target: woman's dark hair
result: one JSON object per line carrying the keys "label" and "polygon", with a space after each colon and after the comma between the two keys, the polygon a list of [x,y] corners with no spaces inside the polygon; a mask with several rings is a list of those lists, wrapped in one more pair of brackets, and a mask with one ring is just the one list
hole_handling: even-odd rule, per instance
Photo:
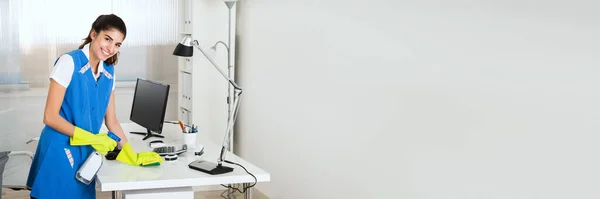
{"label": "woman's dark hair", "polygon": [[[83,49],[84,46],[92,42],[92,40],[90,35],[93,30],[98,34],[101,31],[107,31],[113,28],[119,31],[124,35],[123,39],[125,39],[127,33],[125,24],[123,20],[118,16],[113,14],[107,15],[100,15],[93,23],[90,31],[84,41],[79,47],[79,49]],[[105,62],[109,65],[116,65],[118,61],[118,53],[109,58]]]}

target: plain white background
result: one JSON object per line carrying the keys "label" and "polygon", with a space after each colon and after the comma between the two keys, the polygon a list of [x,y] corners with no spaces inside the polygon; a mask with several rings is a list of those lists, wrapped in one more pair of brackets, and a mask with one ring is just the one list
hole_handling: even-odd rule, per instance
{"label": "plain white background", "polygon": [[589,0],[561,1],[468,1],[331,1],[248,0],[238,2],[237,80],[244,89],[236,137],[236,153],[271,173],[272,182],[258,184],[259,189],[273,199],[314,198],[455,198],[459,199],[524,198],[599,198],[597,190],[600,164],[597,158],[600,111],[599,48],[598,3]]}

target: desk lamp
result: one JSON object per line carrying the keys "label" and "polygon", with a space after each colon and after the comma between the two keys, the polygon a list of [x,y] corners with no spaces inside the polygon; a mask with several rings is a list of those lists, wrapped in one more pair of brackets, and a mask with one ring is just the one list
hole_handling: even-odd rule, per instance
{"label": "desk lamp", "polygon": [[[218,44],[223,44],[227,51],[227,76],[231,79],[235,79],[231,76],[233,76],[233,71],[234,69],[232,63],[231,49],[232,50],[228,44],[231,45],[232,41],[231,42],[232,36],[232,9],[238,0],[223,0],[228,9],[228,26],[227,43],[221,41],[217,41],[210,49],[216,51]],[[232,115],[232,102],[236,99],[233,99],[232,86],[228,85],[227,105],[228,111],[228,117]],[[232,144],[231,140],[235,130],[231,128],[231,131],[227,134],[231,137],[226,138],[230,141],[228,144],[227,150],[232,151]]]}
{"label": "desk lamp", "polygon": [[216,164],[212,162],[201,160],[194,161],[195,165],[199,166],[198,170],[212,175],[219,174],[227,173],[233,171],[233,168],[221,165],[225,157],[225,143],[229,143],[229,141],[225,142],[229,136],[228,136],[231,131],[235,122],[238,112],[239,100],[242,90],[234,81],[230,79],[218,65],[199,45],[197,40],[193,40],[190,36],[185,36],[182,40],[176,47],[174,51],[173,50],[173,55],[185,57],[189,57],[193,56],[194,47],[196,47],[209,61],[228,82],[233,86],[234,90],[234,94],[233,111],[228,118],[226,132],[222,145],[219,158]]}

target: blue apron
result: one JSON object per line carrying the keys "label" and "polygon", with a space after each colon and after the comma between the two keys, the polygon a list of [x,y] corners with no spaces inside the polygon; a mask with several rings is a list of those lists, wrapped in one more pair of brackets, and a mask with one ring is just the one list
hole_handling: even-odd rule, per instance
{"label": "blue apron", "polygon": [[[95,181],[87,185],[78,181],[75,176],[76,171],[80,168],[87,158],[94,150],[91,146],[70,146],[69,141],[70,137],[63,134],[46,125],[42,131],[35,155],[30,169],[27,181],[27,186],[31,187],[31,196],[40,199],[52,198],[69,199],[96,199]],[[88,59],[80,49],[68,53],[74,60],[74,69],[71,81],[66,91],[60,111],[60,116],[72,124],[95,134],[99,133],[108,105],[113,86],[114,66],[104,64],[104,71],[96,82],[91,69],[88,64]]]}

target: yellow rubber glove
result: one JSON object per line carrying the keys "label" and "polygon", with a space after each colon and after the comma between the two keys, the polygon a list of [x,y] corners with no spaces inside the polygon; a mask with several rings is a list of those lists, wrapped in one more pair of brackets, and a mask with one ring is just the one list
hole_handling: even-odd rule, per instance
{"label": "yellow rubber glove", "polygon": [[127,142],[123,147],[116,158],[116,160],[117,160],[124,163],[136,166],[148,166],[161,165],[159,164],[163,162],[163,160],[158,153],[154,152],[145,152],[135,153],[131,147],[129,142]]}
{"label": "yellow rubber glove", "polygon": [[93,134],[76,126],[72,137],[70,137],[70,145],[74,146],[78,146],[91,145],[95,150],[104,155],[113,150],[117,146],[117,142],[109,137],[106,133]]}

